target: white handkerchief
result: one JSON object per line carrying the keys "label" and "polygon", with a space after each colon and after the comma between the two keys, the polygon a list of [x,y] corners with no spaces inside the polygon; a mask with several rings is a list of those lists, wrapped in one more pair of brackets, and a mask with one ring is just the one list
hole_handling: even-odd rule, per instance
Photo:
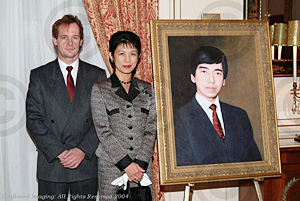
{"label": "white handkerchief", "polygon": [[124,174],[120,177],[111,182],[112,185],[121,186],[125,183],[127,183],[128,179],[128,177],[126,173]]}
{"label": "white handkerchief", "polygon": [[[124,190],[128,189],[127,188],[127,183],[129,178],[127,174],[126,173],[124,174],[120,177],[114,180],[111,184],[116,186],[120,186],[124,185]],[[152,184],[152,183],[147,174],[145,173],[144,172],[142,180],[140,182],[141,186],[148,186]]]}
{"label": "white handkerchief", "polygon": [[141,186],[148,186],[152,184],[152,183],[147,174],[145,172],[142,179],[140,182]]}

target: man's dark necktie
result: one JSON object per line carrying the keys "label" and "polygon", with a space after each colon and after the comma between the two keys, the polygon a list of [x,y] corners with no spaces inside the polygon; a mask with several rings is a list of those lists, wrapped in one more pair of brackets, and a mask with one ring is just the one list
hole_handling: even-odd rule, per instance
{"label": "man's dark necktie", "polygon": [[212,109],[213,113],[212,118],[213,116],[213,125],[218,134],[221,139],[222,139],[223,143],[225,143],[225,138],[221,123],[220,122],[217,115],[216,109],[216,105],[214,104],[213,104],[208,108]]}
{"label": "man's dark necktie", "polygon": [[67,87],[71,101],[72,103],[73,99],[74,93],[75,90],[74,83],[71,73],[71,70],[74,68],[71,66],[69,66],[66,68],[68,72],[67,79]]}

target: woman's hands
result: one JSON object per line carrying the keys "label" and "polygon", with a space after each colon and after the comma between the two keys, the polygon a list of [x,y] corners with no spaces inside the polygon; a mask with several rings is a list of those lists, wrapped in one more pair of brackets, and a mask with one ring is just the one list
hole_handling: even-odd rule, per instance
{"label": "woman's hands", "polygon": [[143,177],[143,173],[146,171],[137,164],[138,163],[133,162],[128,166],[126,167],[124,171],[125,171],[125,172],[128,176],[129,177],[129,181],[133,181],[137,183],[137,182],[141,181]]}

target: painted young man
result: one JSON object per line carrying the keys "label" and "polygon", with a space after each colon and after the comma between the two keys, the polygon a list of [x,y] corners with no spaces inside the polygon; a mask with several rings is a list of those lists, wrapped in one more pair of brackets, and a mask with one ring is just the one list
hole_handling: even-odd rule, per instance
{"label": "painted young man", "polygon": [[223,163],[254,161],[258,161],[262,159],[259,151],[253,137],[252,127],[246,111],[240,108],[221,102],[218,95],[225,84],[228,68],[225,54],[217,48],[209,46],[202,46],[195,51],[193,55],[190,68],[191,72],[190,77],[191,81],[196,85],[196,93],[193,99],[175,112],[174,119],[176,151],[177,166],[193,165]]}

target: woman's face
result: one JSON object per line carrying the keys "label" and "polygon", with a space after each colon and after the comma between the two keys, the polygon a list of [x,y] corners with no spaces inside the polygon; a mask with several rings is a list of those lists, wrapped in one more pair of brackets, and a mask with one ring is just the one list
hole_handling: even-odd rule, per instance
{"label": "woman's face", "polygon": [[[134,70],[137,64],[139,58],[138,54],[138,50],[131,44],[119,44],[114,52],[114,55],[111,54],[111,52],[109,53],[110,59],[114,61],[115,63],[115,72],[116,74],[119,78],[130,75],[130,77],[133,70]],[[126,81],[128,80],[124,80],[122,81]]]}

